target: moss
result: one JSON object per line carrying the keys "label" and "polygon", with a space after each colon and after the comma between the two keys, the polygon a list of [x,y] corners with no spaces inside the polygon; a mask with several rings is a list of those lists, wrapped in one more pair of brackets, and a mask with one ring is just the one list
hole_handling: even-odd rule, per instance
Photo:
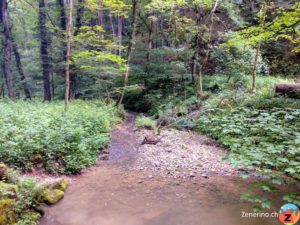
{"label": "moss", "polygon": [[5,225],[14,224],[17,218],[14,212],[13,213],[13,209],[15,205],[15,200],[11,199],[2,199],[4,200],[0,200],[0,225]]}
{"label": "moss", "polygon": [[8,198],[12,198],[16,197],[18,190],[18,189],[17,185],[8,184],[3,182],[0,182],[0,198],[4,198],[4,197]]}
{"label": "moss", "polygon": [[64,179],[56,182],[55,182],[52,184],[50,186],[51,189],[55,189],[60,190],[64,192],[65,192],[68,187],[68,183],[67,180]]}
{"label": "moss", "polygon": [[64,192],[60,190],[56,189],[52,190],[45,190],[42,195],[42,201],[48,204],[54,204],[60,201],[64,196]]}

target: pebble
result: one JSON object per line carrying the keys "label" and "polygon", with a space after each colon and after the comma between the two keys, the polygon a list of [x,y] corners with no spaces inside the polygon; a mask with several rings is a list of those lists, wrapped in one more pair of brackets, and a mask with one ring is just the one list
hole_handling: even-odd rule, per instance
{"label": "pebble", "polygon": [[[228,174],[229,176],[236,173],[234,168],[224,161],[222,159],[228,152],[224,149],[215,145],[205,145],[203,140],[207,143],[212,143],[212,140],[200,134],[194,135],[194,132],[178,131],[171,129],[164,129],[161,134],[165,136],[159,145],[143,145],[138,150],[138,156],[136,162],[138,168],[142,166],[146,169],[147,165],[152,165],[147,167],[154,173],[160,173],[164,176],[170,176],[186,178],[193,178],[199,176],[203,178],[208,179],[211,174],[216,175],[221,175]],[[151,134],[151,131],[147,130],[140,130],[135,134],[142,139],[142,138]],[[182,145],[184,148],[188,147],[190,151],[182,150]],[[149,179],[153,177],[153,175],[149,175]]]}

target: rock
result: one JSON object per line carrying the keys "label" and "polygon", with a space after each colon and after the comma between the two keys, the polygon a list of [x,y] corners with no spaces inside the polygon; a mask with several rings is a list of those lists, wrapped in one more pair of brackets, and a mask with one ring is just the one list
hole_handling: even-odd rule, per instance
{"label": "rock", "polygon": [[195,174],[191,172],[189,176],[192,178],[196,177],[195,176]]}
{"label": "rock", "polygon": [[0,182],[0,198],[12,198],[16,197],[17,191],[18,193],[18,189],[17,185],[8,184],[3,182]]}
{"label": "rock", "polygon": [[202,177],[206,179],[208,179],[208,176],[205,174],[203,174]]}
{"label": "rock", "polygon": [[17,216],[13,211],[14,206],[15,208],[15,200],[7,198],[8,199],[4,199],[0,200],[0,225],[5,225],[14,224],[16,221]]}
{"label": "rock", "polygon": [[42,195],[42,197],[41,197],[43,202],[49,204],[54,204],[60,201],[64,196],[64,192],[60,190],[56,189],[52,190],[45,190]]}
{"label": "rock", "polygon": [[48,187],[51,189],[55,189],[65,192],[69,185],[67,180],[63,179],[64,180],[57,181],[53,183]]}

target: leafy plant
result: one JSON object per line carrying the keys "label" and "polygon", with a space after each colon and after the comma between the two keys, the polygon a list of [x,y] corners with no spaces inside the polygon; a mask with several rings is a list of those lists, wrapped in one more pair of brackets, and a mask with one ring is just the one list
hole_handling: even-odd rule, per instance
{"label": "leafy plant", "polygon": [[144,127],[150,129],[154,129],[152,130],[156,129],[156,121],[150,118],[151,117],[140,116],[136,118],[136,123],[137,127]]}
{"label": "leafy plant", "polygon": [[281,171],[295,178],[300,178],[300,160],[299,162],[300,136],[299,130],[300,124],[300,109],[279,109],[275,108],[271,110],[261,110],[246,108],[237,108],[230,112],[223,110],[216,110],[212,113],[201,116],[198,121],[198,129],[207,133],[229,148],[232,152],[231,159],[234,164],[241,166],[256,166],[265,168],[269,168]]}
{"label": "leafy plant", "polygon": [[76,173],[90,165],[96,163],[100,149],[108,145],[109,141],[109,134],[113,125],[117,120],[117,110],[111,105],[106,105],[101,102],[93,101],[88,102],[82,101],[76,101],[71,104],[69,112],[65,114],[63,111],[63,106],[62,102],[58,102],[49,104],[34,102],[31,103],[19,101],[21,102],[10,103],[0,102],[0,123],[1,127],[0,138],[0,157],[1,161],[11,166],[20,168],[24,170],[31,170],[35,165],[40,164],[50,173]]}

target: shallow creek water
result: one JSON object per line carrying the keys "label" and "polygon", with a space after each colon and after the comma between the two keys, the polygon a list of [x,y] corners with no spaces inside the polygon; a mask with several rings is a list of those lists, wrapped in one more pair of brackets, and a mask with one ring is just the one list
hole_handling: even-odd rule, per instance
{"label": "shallow creek water", "polygon": [[[133,117],[131,116],[126,122],[113,131],[111,146],[108,150],[109,154],[108,160],[99,162],[99,164],[75,178],[62,201],[53,206],[46,208],[46,214],[41,221],[40,225],[220,225],[277,225],[281,224],[277,218],[241,218],[242,212],[251,212],[251,204],[241,201],[240,194],[248,189],[250,182],[237,177],[230,177],[214,176],[207,179],[175,179],[171,177],[164,177],[143,171],[131,169],[131,165],[136,159],[135,149],[138,144],[134,135]],[[274,209],[269,212],[277,211],[282,203],[279,198],[275,203]]]}

